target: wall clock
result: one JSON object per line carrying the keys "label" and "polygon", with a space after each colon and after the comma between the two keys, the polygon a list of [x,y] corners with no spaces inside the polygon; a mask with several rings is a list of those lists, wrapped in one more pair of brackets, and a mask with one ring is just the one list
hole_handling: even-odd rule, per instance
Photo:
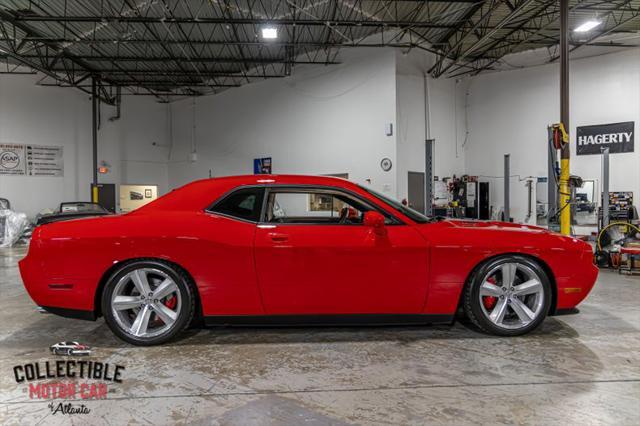
{"label": "wall clock", "polygon": [[381,168],[385,171],[387,171],[391,170],[392,166],[392,162],[391,159],[387,158],[383,158],[380,164]]}

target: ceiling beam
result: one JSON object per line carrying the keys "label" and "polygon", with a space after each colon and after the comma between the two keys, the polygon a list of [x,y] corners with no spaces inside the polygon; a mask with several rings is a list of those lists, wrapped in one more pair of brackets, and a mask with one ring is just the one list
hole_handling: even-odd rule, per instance
{"label": "ceiling beam", "polygon": [[[283,64],[287,63],[302,64],[340,64],[341,62],[337,61],[315,60],[296,60],[292,61],[287,58],[247,58],[221,57],[200,57],[198,58],[183,58],[180,62],[187,62],[222,63],[235,63],[266,64]],[[154,62],[174,62],[173,57],[165,56],[146,57],[144,56],[110,56],[92,55],[90,56],[82,56],[84,61],[110,62],[114,63],[123,62]],[[26,59],[39,59],[40,55],[20,55]],[[91,68],[93,73],[99,74],[103,69]],[[0,59],[4,59],[5,55],[0,54]]]}
{"label": "ceiling beam", "polygon": [[[0,46],[0,56],[4,59],[11,59],[40,72],[53,79],[64,82],[90,95],[91,91],[77,86],[72,76],[64,70],[67,75],[61,75],[49,69],[42,62],[42,56],[35,56],[29,57],[21,54],[10,46],[7,48]],[[60,49],[58,45],[54,43],[44,43],[45,46],[55,52],[57,56],[68,60],[90,74],[95,74],[97,71],[84,61],[64,49]],[[12,15],[0,9],[0,25],[3,25],[3,21],[9,23],[27,35],[36,36],[42,36],[42,34],[25,24],[15,22]],[[102,101],[108,104],[113,104],[116,100],[113,98],[99,95]]]}
{"label": "ceiling beam", "polygon": [[302,19],[280,18],[272,19],[231,17],[227,18],[211,17],[165,17],[143,16],[75,16],[71,15],[59,16],[18,15],[14,18],[20,22],[88,22],[124,24],[132,23],[167,24],[190,24],[239,25],[305,26],[338,27],[346,27],[350,26],[365,27],[400,27],[423,28],[456,28],[458,25],[435,22],[395,20],[379,20],[339,19],[332,20],[316,19]]}
{"label": "ceiling beam", "polygon": [[[579,42],[569,50],[570,53],[602,37],[614,32],[621,27],[634,20],[640,17],[640,10],[626,9],[625,8],[632,0],[626,0],[620,7],[619,9],[611,11],[606,16],[602,31],[596,32],[585,40]],[[554,55],[549,62],[553,62],[559,58],[559,55]],[[611,21],[613,21],[611,25],[606,25]]]}
{"label": "ceiling beam", "polygon": [[[549,7],[552,7],[557,4],[557,0],[551,0],[546,3],[539,5],[537,9],[534,7],[528,12],[533,11],[534,13],[529,16],[520,27],[520,28],[509,31],[509,33],[498,39],[493,40],[489,45],[482,50],[472,62],[481,59],[485,59],[489,61],[486,65],[482,66],[479,70],[474,71],[473,74],[477,75],[481,69],[485,69],[489,66],[498,61],[503,55],[493,55],[493,59],[488,55],[499,45],[507,41],[515,34],[521,32],[526,32],[528,33],[537,29],[531,28],[527,24],[533,21],[537,21],[546,16],[554,16],[548,14]],[[458,60],[463,60],[465,55],[464,53],[458,57]],[[460,69],[459,67],[452,72],[454,72]],[[513,9],[515,13],[516,8]]]}
{"label": "ceiling beam", "polygon": [[[455,31],[452,37],[456,39],[451,43],[451,36],[447,41],[448,49],[444,50],[435,63],[428,71],[433,77],[439,77],[442,73],[441,69],[443,62],[447,59],[457,60],[457,56],[456,52],[460,50],[465,40],[472,34],[476,34],[478,30],[487,28],[484,24],[503,3],[501,0],[490,0],[490,2],[483,2],[479,8],[474,13],[462,26]],[[481,15],[474,21],[473,17],[477,12]]]}
{"label": "ceiling beam", "polygon": [[50,43],[60,43],[64,44],[69,43],[87,45],[92,45],[105,44],[109,45],[128,44],[139,44],[143,45],[156,44],[174,45],[179,44],[209,45],[222,46],[228,45],[233,46],[237,45],[266,48],[275,47],[296,47],[319,48],[330,46],[335,47],[390,47],[406,49],[417,48],[421,47],[419,43],[405,42],[388,42],[380,43],[364,41],[342,42],[304,41],[306,42],[280,41],[252,41],[232,40],[234,41],[216,40],[209,41],[197,40],[193,41],[181,40],[133,39],[83,39],[48,37],[4,38],[0,37],[0,42],[14,42],[22,40],[31,42]]}
{"label": "ceiling beam", "polygon": [[[149,81],[141,83],[137,81],[122,81],[109,84],[109,86],[118,87],[155,87],[170,88],[193,87],[221,87],[223,88],[240,87],[240,84],[210,84],[199,82],[176,82],[172,80],[166,81]],[[52,83],[40,83],[41,86],[62,87],[92,88],[92,84],[73,85]]]}

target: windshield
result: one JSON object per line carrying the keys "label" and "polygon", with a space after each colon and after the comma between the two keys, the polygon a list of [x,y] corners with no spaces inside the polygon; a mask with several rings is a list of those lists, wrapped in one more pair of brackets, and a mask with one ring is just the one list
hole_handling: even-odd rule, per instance
{"label": "windshield", "polygon": [[399,202],[380,193],[369,188],[358,185],[361,189],[367,192],[379,199],[380,199],[395,209],[408,217],[414,221],[418,223],[425,223],[431,221],[428,217],[411,208],[404,205]]}

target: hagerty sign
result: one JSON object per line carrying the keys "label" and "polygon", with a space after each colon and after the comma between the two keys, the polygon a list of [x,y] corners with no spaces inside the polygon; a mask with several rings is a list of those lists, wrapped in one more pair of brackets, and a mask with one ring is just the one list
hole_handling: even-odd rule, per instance
{"label": "hagerty sign", "polygon": [[600,154],[604,148],[609,148],[609,153],[622,153],[634,151],[634,122],[625,122],[600,125],[596,125],[577,127],[576,137],[577,149],[577,155],[581,155]]}

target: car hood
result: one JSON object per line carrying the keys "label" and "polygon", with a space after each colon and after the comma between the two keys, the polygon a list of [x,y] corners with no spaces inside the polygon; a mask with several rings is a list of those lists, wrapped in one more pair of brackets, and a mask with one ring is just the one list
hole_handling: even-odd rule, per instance
{"label": "car hood", "polygon": [[518,251],[524,247],[542,249],[574,249],[580,251],[587,250],[588,244],[573,237],[560,234],[538,226],[505,222],[456,219],[446,219],[421,225],[417,228],[429,242],[435,245],[456,245],[483,248],[491,247],[492,248]]}
{"label": "car hood", "polygon": [[512,223],[508,222],[472,220],[456,219],[448,219],[443,221],[453,227],[460,228],[476,228],[489,230],[519,232],[524,232],[537,234],[542,233],[554,233],[548,229],[533,225]]}

